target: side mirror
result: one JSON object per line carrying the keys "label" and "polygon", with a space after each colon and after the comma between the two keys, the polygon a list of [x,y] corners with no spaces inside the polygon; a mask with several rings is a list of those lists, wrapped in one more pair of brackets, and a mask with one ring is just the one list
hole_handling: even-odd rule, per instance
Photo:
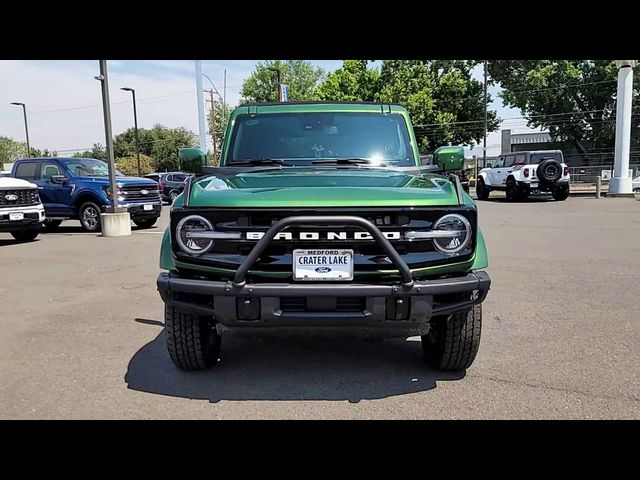
{"label": "side mirror", "polygon": [[445,172],[458,171],[463,169],[465,160],[463,147],[454,146],[439,147],[434,153],[433,157],[434,163],[440,166]]}
{"label": "side mirror", "polygon": [[50,177],[51,184],[52,183],[57,184],[64,185],[69,182],[68,181],[68,177],[67,177],[63,175],[54,175]]}
{"label": "side mirror", "polygon": [[202,172],[204,167],[208,166],[208,160],[206,154],[197,148],[181,148],[179,151],[179,155],[181,171],[189,173],[198,174]]}

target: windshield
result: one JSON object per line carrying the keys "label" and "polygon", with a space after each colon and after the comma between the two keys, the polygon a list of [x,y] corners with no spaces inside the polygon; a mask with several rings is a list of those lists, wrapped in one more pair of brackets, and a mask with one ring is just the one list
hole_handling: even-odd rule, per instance
{"label": "windshield", "polygon": [[226,164],[250,160],[279,159],[302,165],[309,165],[312,161],[320,159],[369,159],[373,164],[382,163],[398,166],[416,166],[406,123],[400,114],[319,112],[313,113],[298,113],[261,114],[256,116],[240,115],[236,118],[229,151],[226,158]]}
{"label": "windshield", "polygon": [[[92,176],[101,177],[109,175],[107,163],[101,160],[82,158],[63,160],[65,167],[75,176]],[[117,170],[116,169],[116,176],[125,176]]]}
{"label": "windshield", "polygon": [[562,152],[545,152],[543,153],[531,153],[530,158],[529,164],[539,164],[542,160],[552,158],[560,163],[564,163],[563,159]]}

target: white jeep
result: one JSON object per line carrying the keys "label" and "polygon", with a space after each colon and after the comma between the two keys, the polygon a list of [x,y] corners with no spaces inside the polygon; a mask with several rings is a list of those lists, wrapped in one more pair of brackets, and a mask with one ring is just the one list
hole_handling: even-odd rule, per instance
{"label": "white jeep", "polygon": [[0,232],[9,232],[17,240],[21,242],[32,241],[38,236],[42,222],[45,220],[45,212],[38,193],[38,186],[28,181],[15,178],[1,176],[0,181]]}
{"label": "white jeep", "polygon": [[564,162],[563,155],[560,150],[548,150],[544,151],[532,151],[516,152],[500,155],[493,164],[479,171],[476,189],[477,199],[482,200],[487,200],[492,190],[505,191],[508,200],[513,201],[526,200],[530,193],[550,192],[555,200],[563,201],[568,198],[570,191],[569,183],[570,179],[568,167]]}

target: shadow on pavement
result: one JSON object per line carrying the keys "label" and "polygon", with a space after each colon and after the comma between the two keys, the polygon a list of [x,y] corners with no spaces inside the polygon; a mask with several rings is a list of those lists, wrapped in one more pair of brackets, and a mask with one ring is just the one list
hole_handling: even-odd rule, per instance
{"label": "shadow on pavement", "polygon": [[[419,339],[402,340],[391,339],[381,343],[370,343],[355,339],[314,339],[306,338],[284,339],[267,343],[255,338],[223,337],[222,359],[212,370],[200,372],[182,372],[174,366],[168,355],[163,330],[155,339],[138,350],[130,361],[124,380],[130,389],[150,393],[193,399],[205,399],[214,403],[224,400],[335,400],[356,403],[364,399],[375,399],[430,390],[437,387],[437,381],[458,380],[465,376],[464,372],[456,373],[436,372],[428,368],[422,360],[422,351]],[[154,325],[162,323],[153,320]]]}

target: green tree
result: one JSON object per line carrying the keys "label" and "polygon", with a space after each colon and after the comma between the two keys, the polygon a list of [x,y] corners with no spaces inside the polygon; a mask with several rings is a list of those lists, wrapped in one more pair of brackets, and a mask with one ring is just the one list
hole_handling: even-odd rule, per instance
{"label": "green tree", "polygon": [[322,68],[313,66],[308,60],[289,60],[285,61],[275,60],[268,60],[257,64],[255,69],[245,81],[241,91],[242,103],[253,102],[277,102],[279,98],[279,90],[276,72],[269,68],[278,68],[281,73],[281,80],[288,88],[289,100],[296,101],[313,100],[317,98],[316,91],[318,84],[324,79],[325,73]]}
{"label": "green tree", "polygon": [[344,60],[342,67],[328,74],[324,82],[320,84],[317,90],[318,99],[332,101],[373,101],[379,89],[380,73],[377,69],[369,69],[367,60]]}
{"label": "green tree", "polygon": [[[219,165],[219,159],[228,123],[233,108],[227,105],[225,109],[219,100],[214,100],[214,108],[215,128],[216,150],[217,155],[213,156],[213,151],[207,152],[210,156],[212,165]],[[211,135],[212,128],[214,124],[210,109],[207,115],[209,128],[209,134]]]}
{"label": "green tree", "polygon": [[88,158],[92,158],[106,161],[107,157],[106,152],[106,148],[99,143],[93,145],[92,149],[82,152],[77,152],[72,155],[74,157]]}
{"label": "green tree", "polygon": [[[503,90],[500,94],[505,104],[520,109],[527,119],[529,127],[541,127],[548,130],[554,140],[567,140],[574,144],[579,151],[585,153],[590,149],[598,149],[613,148],[615,139],[615,119],[617,80],[617,68],[612,60],[491,60],[489,64],[489,72],[493,81],[499,82]],[[638,143],[637,120],[633,125],[632,140],[634,144]],[[640,93],[636,80],[634,94],[636,100]]]}
{"label": "green tree", "polygon": [[[183,127],[171,129],[157,123],[152,129],[138,129],[140,153],[153,158],[157,171],[164,171],[177,170],[179,167],[178,149],[182,148],[197,147],[196,135]],[[132,156],[136,156],[135,135],[135,129],[131,128],[116,136],[114,142],[114,153],[115,157],[120,158]]]}
{"label": "green tree", "polygon": [[[137,155],[132,155],[130,156],[117,158],[115,159],[116,167],[118,170],[126,175],[136,176],[138,175],[137,160]],[[141,174],[144,175],[156,171],[156,164],[153,158],[141,154],[140,157]]]}
{"label": "green tree", "polygon": [[12,163],[16,160],[25,156],[27,148],[26,143],[16,141],[8,137],[0,136],[0,169],[2,169],[4,164]]}
{"label": "green tree", "polygon": [[[380,74],[380,89],[375,97],[378,101],[399,103],[407,109],[411,116],[421,151],[430,151],[442,145],[472,145],[481,141],[484,133],[484,110],[483,83],[471,77],[471,70],[479,62],[460,60],[388,60],[383,62]],[[488,132],[498,129],[499,122],[495,111],[488,111]]]}

